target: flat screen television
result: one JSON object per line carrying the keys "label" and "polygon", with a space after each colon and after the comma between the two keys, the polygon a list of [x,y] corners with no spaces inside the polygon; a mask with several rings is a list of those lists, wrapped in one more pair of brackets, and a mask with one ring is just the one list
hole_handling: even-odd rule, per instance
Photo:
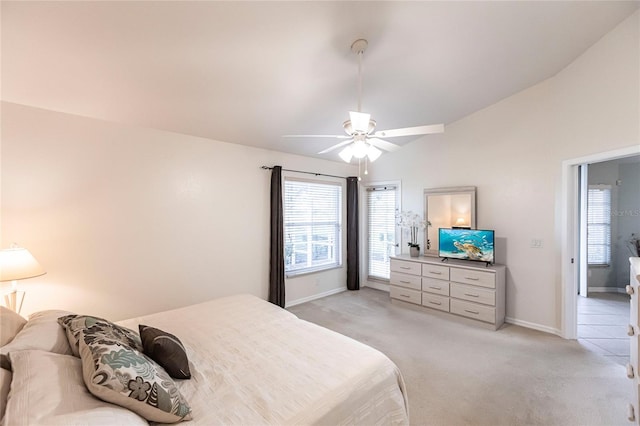
{"label": "flat screen television", "polygon": [[450,258],[477,261],[485,262],[489,264],[494,263],[494,230],[449,229],[445,228],[439,228],[439,256],[445,258]]}

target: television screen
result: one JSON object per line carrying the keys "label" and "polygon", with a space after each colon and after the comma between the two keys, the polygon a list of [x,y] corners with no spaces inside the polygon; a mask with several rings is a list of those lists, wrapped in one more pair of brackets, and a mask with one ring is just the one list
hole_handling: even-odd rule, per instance
{"label": "television screen", "polygon": [[494,263],[494,230],[489,230],[451,229],[439,228],[439,257],[452,258],[485,262],[490,263]]}

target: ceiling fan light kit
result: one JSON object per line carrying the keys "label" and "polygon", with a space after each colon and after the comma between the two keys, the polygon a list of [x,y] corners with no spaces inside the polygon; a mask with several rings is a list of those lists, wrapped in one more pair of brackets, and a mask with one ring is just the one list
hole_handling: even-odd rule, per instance
{"label": "ceiling fan light kit", "polygon": [[342,150],[338,155],[346,162],[350,162],[353,157],[360,159],[367,157],[368,161],[373,162],[379,158],[382,152],[374,146],[364,140],[364,138],[359,138],[359,140],[356,140]]}
{"label": "ceiling fan light kit", "polygon": [[326,137],[342,139],[347,139],[319,152],[319,154],[324,154],[339,148],[344,147],[339,153],[340,158],[348,163],[355,157],[360,165],[361,160],[365,159],[365,174],[368,174],[367,163],[375,161],[382,154],[382,150],[391,152],[397,150],[400,146],[379,138],[422,135],[444,132],[444,124],[430,125],[379,131],[375,132],[376,121],[372,119],[370,114],[361,112],[362,86],[362,57],[368,45],[367,39],[358,39],[351,44],[351,51],[358,56],[358,100],[357,111],[349,111],[349,119],[343,123],[344,132],[349,136],[335,135],[287,135],[287,137]]}

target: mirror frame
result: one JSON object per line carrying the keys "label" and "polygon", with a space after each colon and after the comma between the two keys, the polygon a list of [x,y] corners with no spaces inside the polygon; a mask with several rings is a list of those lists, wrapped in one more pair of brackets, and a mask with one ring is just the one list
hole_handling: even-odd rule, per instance
{"label": "mirror frame", "polygon": [[[466,194],[470,195],[470,204],[469,208],[470,212],[470,229],[476,229],[476,193],[477,191],[475,186],[461,186],[458,187],[428,188],[424,190],[424,217],[425,221],[429,221],[429,211],[428,204],[429,196],[436,195],[461,195]],[[438,257],[438,247],[427,249],[429,237],[429,227],[427,226],[424,233],[424,255],[429,256]]]}

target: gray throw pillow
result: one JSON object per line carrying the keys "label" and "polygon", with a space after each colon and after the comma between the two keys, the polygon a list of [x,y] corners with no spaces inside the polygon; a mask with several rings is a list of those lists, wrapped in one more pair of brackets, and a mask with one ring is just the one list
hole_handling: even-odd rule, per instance
{"label": "gray throw pillow", "polygon": [[144,353],[164,368],[171,377],[178,379],[190,379],[189,363],[186,351],[180,340],[174,335],[156,328],[144,325],[139,325],[139,331],[142,342]]}

